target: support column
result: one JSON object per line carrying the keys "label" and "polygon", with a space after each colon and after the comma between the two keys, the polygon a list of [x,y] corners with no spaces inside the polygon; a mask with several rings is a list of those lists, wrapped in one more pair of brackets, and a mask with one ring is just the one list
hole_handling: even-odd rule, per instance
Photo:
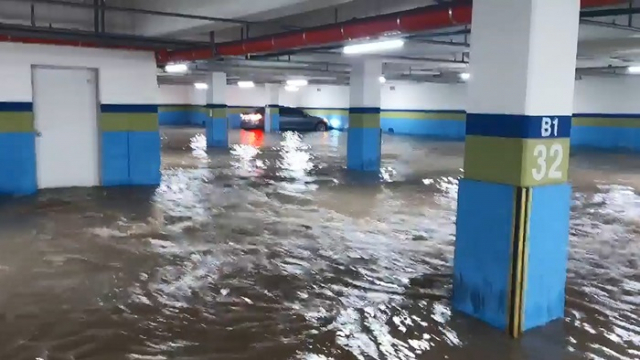
{"label": "support column", "polygon": [[280,131],[280,109],[279,100],[280,84],[266,84],[267,98],[268,102],[265,108],[265,119],[264,123],[266,132],[276,132]]}
{"label": "support column", "polygon": [[[453,305],[455,309],[482,320],[517,337],[524,331],[564,317],[571,189],[567,182],[569,155],[569,142],[573,104],[580,4],[580,0],[522,0],[516,1],[484,0],[474,2],[473,8],[471,72],[468,93],[464,178],[460,181],[457,215],[457,233],[455,253]],[[503,49],[510,49],[506,57]]]}
{"label": "support column", "polygon": [[381,99],[379,78],[382,74],[382,68],[381,61],[377,59],[369,59],[353,64],[350,80],[350,98],[349,121],[347,148],[347,168],[351,170],[366,171],[379,171],[381,159],[380,103]]}
{"label": "support column", "polygon": [[228,124],[226,98],[226,94],[227,78],[225,73],[211,73],[209,80],[207,92],[207,105],[209,116],[206,121],[206,128],[207,148],[215,147],[228,148]]}

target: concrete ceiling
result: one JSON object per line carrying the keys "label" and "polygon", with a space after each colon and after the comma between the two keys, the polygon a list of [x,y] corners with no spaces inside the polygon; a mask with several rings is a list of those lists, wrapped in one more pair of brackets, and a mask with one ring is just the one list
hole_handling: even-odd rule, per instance
{"label": "concrete ceiling", "polygon": [[[242,25],[217,21],[208,21],[108,11],[105,16],[107,32],[195,41],[209,41],[209,31],[215,30],[217,41],[237,40],[244,36],[254,37],[307,27],[410,9],[435,4],[434,0],[186,0],[106,0],[108,5],[250,21],[249,29]],[[233,58],[192,64],[194,72],[186,76],[161,76],[162,82],[188,82],[202,78],[207,70],[221,70],[229,73],[231,79],[247,78],[265,82],[280,81],[290,76],[307,77],[313,81],[342,83],[347,81],[352,58],[343,57],[338,43],[334,48],[326,48],[321,51],[304,50],[282,55],[260,56],[249,58]],[[403,50],[375,55],[383,60],[385,72],[390,79],[420,81],[458,81],[456,74],[465,71],[469,55],[469,35],[444,36],[432,33],[424,33],[409,37]],[[580,27],[578,67],[596,68],[625,66],[640,63],[640,17],[617,16],[584,20]],[[29,25],[34,21],[37,26],[92,31],[94,26],[94,14],[92,10],[38,3],[34,4],[33,18],[30,0],[0,0],[0,23]],[[93,0],[62,0],[92,5]],[[588,74],[602,74],[598,70]],[[504,49],[505,57],[509,49]]]}

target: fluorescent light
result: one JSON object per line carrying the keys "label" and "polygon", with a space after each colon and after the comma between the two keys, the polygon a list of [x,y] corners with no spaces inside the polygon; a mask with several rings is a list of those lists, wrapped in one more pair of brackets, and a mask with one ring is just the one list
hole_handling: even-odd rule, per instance
{"label": "fluorescent light", "polygon": [[465,81],[469,80],[471,75],[469,74],[471,73],[462,73],[460,74],[459,75],[460,79],[464,81]]}
{"label": "fluorescent light", "polygon": [[255,87],[255,85],[253,81],[238,81],[237,85],[242,88],[251,88]]}
{"label": "fluorescent light", "polygon": [[370,52],[390,50],[400,48],[404,46],[404,40],[400,39],[392,40],[360,44],[344,46],[343,51],[344,54],[357,54]]}
{"label": "fluorescent light", "polygon": [[386,83],[387,79],[383,76],[380,76],[379,78],[379,82],[382,84]]}
{"label": "fluorescent light", "polygon": [[200,90],[204,90],[208,89],[208,84],[204,83],[195,83],[194,85],[196,89]]}
{"label": "fluorescent light", "polygon": [[627,72],[631,74],[640,74],[640,66],[630,66],[627,68]]}
{"label": "fluorescent light", "polygon": [[185,64],[167,64],[165,67],[165,71],[168,73],[184,73],[188,71],[188,66]]}
{"label": "fluorescent light", "polygon": [[290,86],[299,87],[308,85],[308,80],[304,79],[294,79],[290,80],[287,80],[286,84]]}
{"label": "fluorescent light", "polygon": [[285,90],[291,92],[295,92],[299,90],[300,89],[296,86],[292,85],[286,85],[285,88]]}

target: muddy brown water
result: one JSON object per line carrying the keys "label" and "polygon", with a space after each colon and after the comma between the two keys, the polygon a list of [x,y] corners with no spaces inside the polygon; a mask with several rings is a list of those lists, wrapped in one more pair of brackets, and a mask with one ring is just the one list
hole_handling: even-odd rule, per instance
{"label": "muddy brown water", "polygon": [[196,129],[163,129],[163,179],[159,188],[69,189],[45,191],[33,197],[0,200],[0,360],[239,359],[305,359],[309,360],[394,359],[640,359],[640,155],[573,151],[570,176],[574,186],[566,318],[514,342],[504,334],[451,310],[450,295],[457,180],[461,175],[463,144],[397,136],[384,136],[383,168],[378,176],[345,172],[346,133],[328,133],[268,135],[258,132],[232,132],[230,150],[206,150],[204,136]]}

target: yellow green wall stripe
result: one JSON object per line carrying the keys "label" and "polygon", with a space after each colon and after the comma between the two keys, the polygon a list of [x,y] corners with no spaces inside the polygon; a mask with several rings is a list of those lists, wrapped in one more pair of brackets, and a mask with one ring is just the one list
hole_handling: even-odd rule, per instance
{"label": "yellow green wall stripe", "polygon": [[19,112],[11,111],[9,112],[0,112],[0,133],[11,133],[34,132],[34,117],[32,112]]}
{"label": "yellow green wall stripe", "polygon": [[100,129],[103,131],[154,131],[159,129],[157,114],[149,113],[102,113],[100,117]]}

